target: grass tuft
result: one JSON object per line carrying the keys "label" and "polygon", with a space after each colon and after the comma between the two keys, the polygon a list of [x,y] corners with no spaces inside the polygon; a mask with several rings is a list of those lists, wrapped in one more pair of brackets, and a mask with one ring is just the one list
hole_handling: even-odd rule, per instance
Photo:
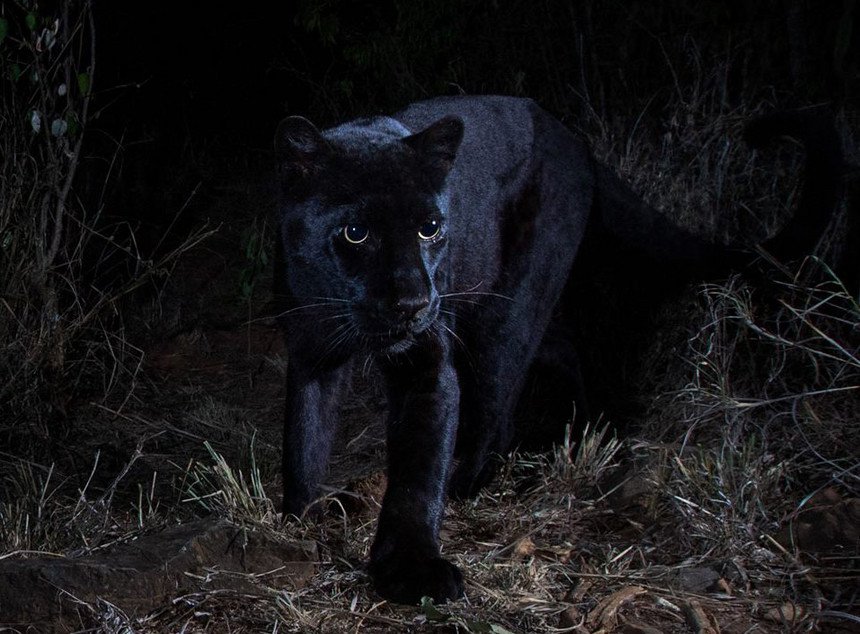
{"label": "grass tuft", "polygon": [[266,494],[257,464],[253,448],[255,436],[251,436],[250,449],[250,464],[248,475],[231,467],[223,455],[217,452],[208,441],[203,442],[211,460],[209,464],[194,462],[190,467],[186,482],[187,488],[186,497],[181,501],[197,503],[210,514],[229,519],[235,523],[274,527],[278,525],[278,514],[271,499]]}

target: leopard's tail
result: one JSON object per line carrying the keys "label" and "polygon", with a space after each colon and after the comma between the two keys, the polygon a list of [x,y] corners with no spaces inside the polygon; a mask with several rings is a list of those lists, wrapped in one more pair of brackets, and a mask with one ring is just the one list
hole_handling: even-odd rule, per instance
{"label": "leopard's tail", "polygon": [[[791,137],[801,141],[806,151],[803,188],[798,207],[777,233],[758,245],[780,262],[794,259],[812,253],[845,198],[846,167],[840,138],[832,115],[820,107],[766,114],[750,122],[745,131],[746,140],[754,147],[762,147],[780,137]],[[615,237],[630,249],[640,251],[659,261],[685,263],[701,268],[731,268],[751,261],[754,244],[723,245],[693,233],[679,226],[644,202],[608,168],[598,165],[595,221],[601,225],[601,231]],[[842,250],[854,262],[841,261],[834,267],[851,276],[849,269],[860,270],[858,248]],[[849,209],[849,244],[858,245],[858,209]]]}

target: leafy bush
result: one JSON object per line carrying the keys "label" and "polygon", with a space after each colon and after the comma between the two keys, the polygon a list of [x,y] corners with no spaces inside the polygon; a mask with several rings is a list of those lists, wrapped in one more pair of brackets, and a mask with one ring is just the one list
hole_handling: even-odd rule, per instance
{"label": "leafy bush", "polygon": [[[0,376],[5,377],[0,390],[0,401],[14,413],[32,406],[46,374],[73,372],[69,353],[74,343],[102,312],[80,283],[82,255],[90,236],[94,218],[81,204],[75,190],[82,147],[91,109],[95,56],[93,20],[90,2],[68,1],[55,13],[41,12],[35,2],[21,2],[11,5],[0,20],[0,113],[3,162],[0,183],[0,309],[5,314],[0,323]],[[59,405],[63,394],[54,393],[54,405]]]}
{"label": "leafy bush", "polygon": [[[156,262],[141,255],[132,228],[110,223],[104,216],[104,196],[110,187],[112,157],[93,157],[87,140],[95,108],[96,42],[92,3],[88,0],[64,0],[50,10],[31,0],[5,4],[0,20],[0,194],[0,433],[8,439],[15,431],[48,433],[83,394],[111,395],[120,386],[128,385],[140,366],[141,353],[125,339],[119,302],[152,275],[165,272],[167,263],[185,248],[183,244]],[[88,169],[99,161],[109,168]]]}

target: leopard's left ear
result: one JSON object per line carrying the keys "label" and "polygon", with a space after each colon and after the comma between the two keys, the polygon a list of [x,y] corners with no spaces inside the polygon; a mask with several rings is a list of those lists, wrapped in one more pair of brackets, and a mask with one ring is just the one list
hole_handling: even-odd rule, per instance
{"label": "leopard's left ear", "polygon": [[445,116],[420,132],[404,138],[402,142],[409,146],[419,154],[426,162],[428,167],[431,171],[431,175],[440,187],[454,163],[457,151],[463,138],[464,126],[463,120],[455,116]]}
{"label": "leopard's left ear", "polygon": [[292,116],[282,120],[277,129],[274,143],[277,159],[289,180],[293,181],[302,179],[319,167],[324,157],[328,154],[330,147],[328,143],[316,127],[304,117]]}

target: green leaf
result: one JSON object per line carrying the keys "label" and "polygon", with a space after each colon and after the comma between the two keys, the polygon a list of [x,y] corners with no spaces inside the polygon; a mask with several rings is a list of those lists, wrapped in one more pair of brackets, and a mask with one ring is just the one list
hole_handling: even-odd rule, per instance
{"label": "green leaf", "polygon": [[68,132],[69,136],[74,137],[79,134],[81,129],[76,117],[69,113],[66,117],[66,122],[68,126]]}
{"label": "green leaf", "polygon": [[449,617],[437,609],[433,602],[432,598],[428,596],[422,596],[420,607],[422,612],[429,621],[446,621]]}
{"label": "green leaf", "polygon": [[36,14],[31,12],[25,17],[25,22],[28,28],[32,31],[36,30],[37,22],[37,18]]}
{"label": "green leaf", "polygon": [[79,73],[77,76],[78,87],[81,93],[81,94],[85,96],[89,94],[91,86],[90,81],[90,77],[88,73]]}
{"label": "green leaf", "polygon": [[10,68],[9,72],[10,78],[14,83],[20,78],[22,74],[22,70],[19,64],[13,63]]}
{"label": "green leaf", "polygon": [[4,18],[0,17],[0,45],[7,36],[8,32],[8,21]]}

